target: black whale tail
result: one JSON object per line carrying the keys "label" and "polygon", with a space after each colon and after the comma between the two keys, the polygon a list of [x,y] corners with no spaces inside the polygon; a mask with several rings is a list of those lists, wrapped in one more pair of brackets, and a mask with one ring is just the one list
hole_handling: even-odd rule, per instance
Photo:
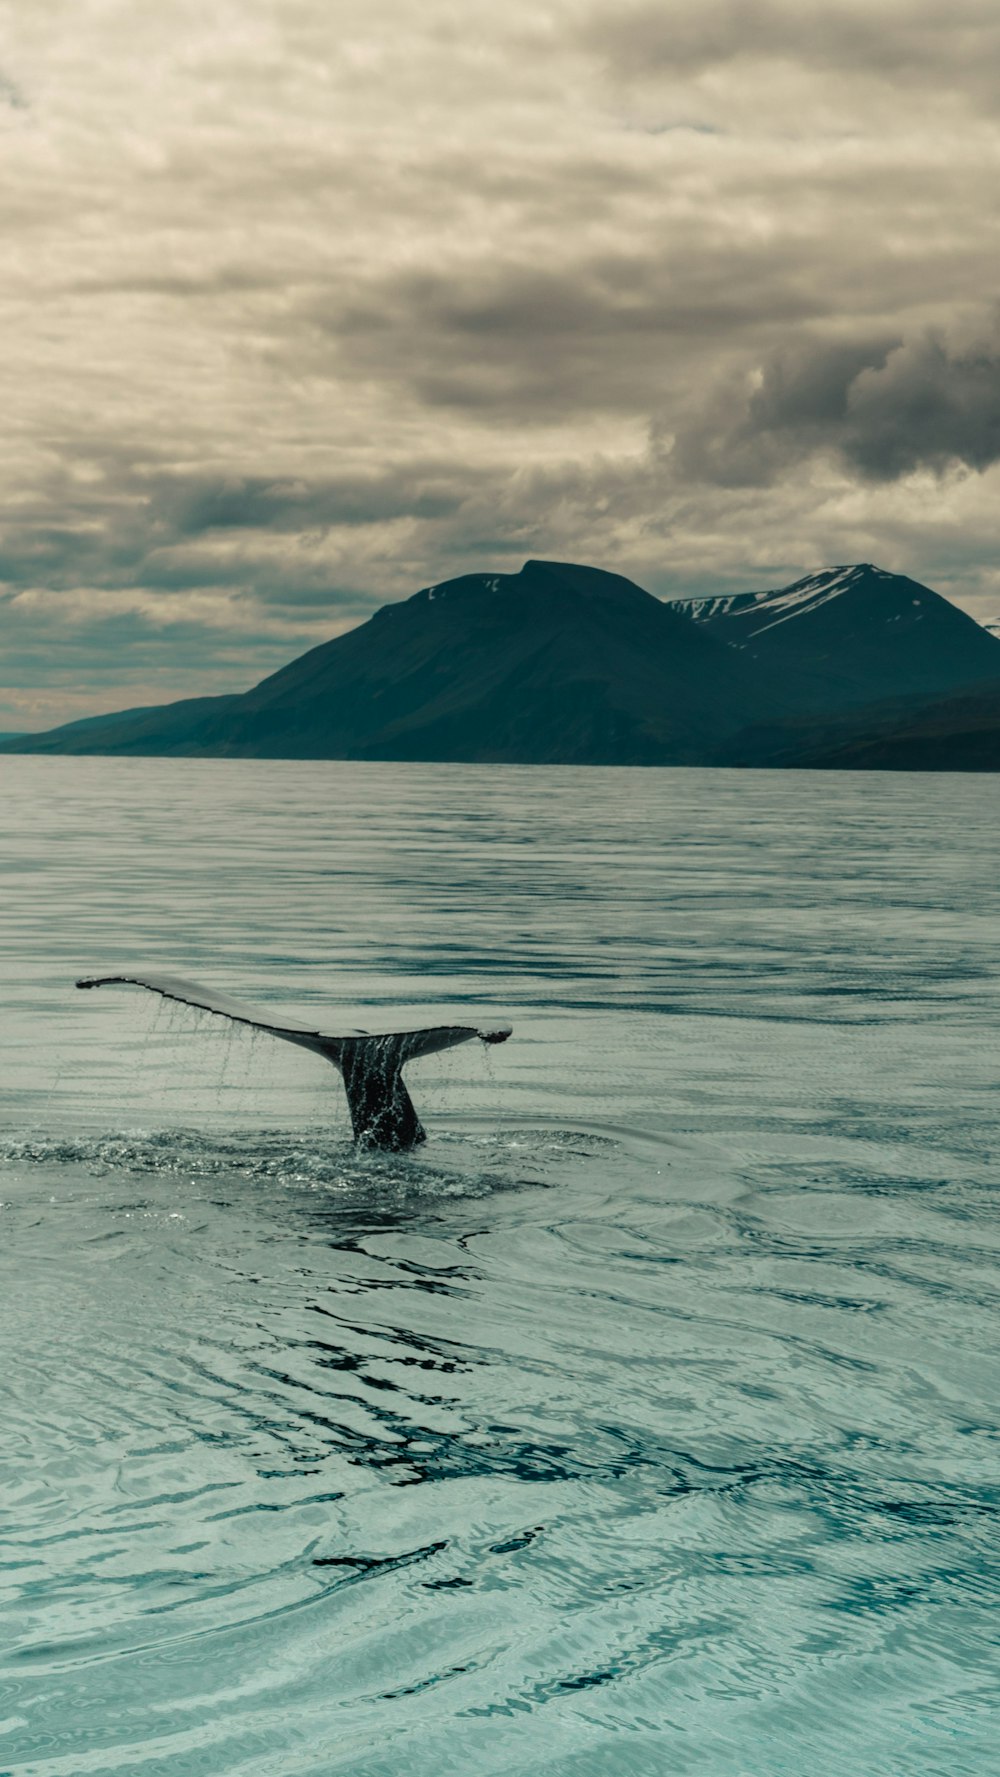
{"label": "black whale tail", "polygon": [[403,1152],[425,1141],[426,1135],[402,1076],[403,1055],[400,1036],[388,1035],[344,1040],[337,1063],[342,1073],[355,1140],[361,1145]]}
{"label": "black whale tail", "polygon": [[427,1139],[402,1076],[402,1067],[411,1059],[445,1049],[475,1038],[491,1044],[506,1041],[512,1026],[500,1020],[483,1025],[443,1025],[379,1033],[356,1028],[341,1034],[327,1033],[290,1019],[277,1021],[251,1006],[176,977],[136,973],[78,980],[77,988],[93,988],[108,985],[136,985],[167,998],[266,1032],[323,1055],[339,1069],[343,1077],[354,1137],[360,1145],[402,1152]]}

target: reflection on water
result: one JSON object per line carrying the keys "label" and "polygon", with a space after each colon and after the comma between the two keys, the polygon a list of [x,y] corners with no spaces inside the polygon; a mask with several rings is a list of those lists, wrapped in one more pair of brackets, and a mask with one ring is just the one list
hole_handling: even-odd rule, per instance
{"label": "reflection on water", "polygon": [[[5,1021],[0,1136],[0,1364],[4,1393],[0,1769],[34,1777],[502,1773],[890,1774],[991,1772],[998,1547],[996,1462],[997,856],[995,779],[9,759],[3,820]],[[515,1040],[496,1053],[468,1047],[412,1065],[409,1083],[432,1139],[412,1157],[357,1154],[335,1073],[318,1059],[137,994],[73,995],[75,975],[127,965],[168,968],[289,1011],[494,1004],[515,1018]]]}

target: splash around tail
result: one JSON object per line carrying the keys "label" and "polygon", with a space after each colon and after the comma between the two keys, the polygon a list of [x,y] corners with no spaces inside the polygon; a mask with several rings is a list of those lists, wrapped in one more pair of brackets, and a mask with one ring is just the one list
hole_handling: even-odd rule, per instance
{"label": "splash around tail", "polygon": [[402,1077],[402,1067],[411,1059],[445,1049],[476,1038],[491,1045],[507,1041],[512,1026],[503,1020],[480,1025],[442,1025],[374,1032],[356,1028],[341,1034],[323,1032],[291,1019],[277,1021],[256,1008],[177,977],[132,973],[80,979],[75,985],[82,990],[113,985],[135,985],[175,1001],[263,1031],[323,1055],[337,1067],[343,1078],[356,1143],[373,1148],[399,1152],[412,1148],[427,1138]]}

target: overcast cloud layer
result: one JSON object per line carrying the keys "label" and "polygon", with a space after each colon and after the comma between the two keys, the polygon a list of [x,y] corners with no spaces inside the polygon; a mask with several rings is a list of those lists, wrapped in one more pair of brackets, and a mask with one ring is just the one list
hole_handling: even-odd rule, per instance
{"label": "overcast cloud layer", "polygon": [[35,0],[9,12],[0,88],[3,159],[3,500],[0,540],[0,728],[37,727],[93,711],[248,685],[288,658],[421,585],[471,568],[514,569],[530,554],[577,559],[624,571],[660,594],[779,584],[816,565],[866,558],[926,580],[983,619],[1000,614],[1000,323],[996,194],[1000,140],[1000,16],[987,0],[880,0],[657,0],[656,4],[410,0],[159,0]]}

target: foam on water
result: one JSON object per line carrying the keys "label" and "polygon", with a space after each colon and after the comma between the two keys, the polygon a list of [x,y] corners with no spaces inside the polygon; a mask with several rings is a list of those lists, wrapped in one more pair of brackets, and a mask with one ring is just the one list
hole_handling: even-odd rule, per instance
{"label": "foam on water", "polygon": [[[7,1013],[0,1134],[0,1369],[4,1390],[0,1769],[29,1777],[329,1777],[457,1772],[720,1777],[911,1777],[992,1771],[998,1545],[996,1305],[998,823],[994,780],[23,760],[11,760],[3,850]],[[337,1004],[448,1009],[496,998],[516,1019],[512,1043],[413,1063],[407,1077],[431,1140],[413,1156],[358,1154],[334,1072],[323,1062],[150,1002],[72,995],[77,972],[128,963],[176,969],[301,1015]]]}

